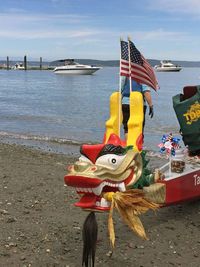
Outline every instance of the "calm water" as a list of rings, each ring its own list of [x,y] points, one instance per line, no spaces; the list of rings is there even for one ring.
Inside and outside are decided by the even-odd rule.
[[[83,76],[66,76],[56,75],[50,71],[0,71],[0,138],[1,142],[13,142],[22,143],[26,145],[32,145],[46,149],[65,153],[69,151],[69,145],[77,152],[81,143],[94,142],[101,142],[105,129],[105,122],[109,117],[109,98],[112,92],[118,89],[118,85],[119,77],[118,76],[119,68],[112,68],[104,68],[93,75]],[[172,96],[182,92],[182,88],[187,85],[193,85],[200,84],[200,69],[194,68],[185,68],[181,72],[175,73],[156,73],[161,88],[157,93],[152,91],[155,113],[153,120],[146,116],[145,137],[145,148],[155,151],[157,151],[162,135],[171,132],[175,135],[178,135],[179,125],[172,106]]]

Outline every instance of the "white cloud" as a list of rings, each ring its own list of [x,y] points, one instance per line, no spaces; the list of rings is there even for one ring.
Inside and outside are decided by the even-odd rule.
[[[49,38],[54,39],[63,38],[61,39],[68,38],[78,38],[83,37],[92,36],[97,34],[97,31],[87,30],[83,30],[77,30],[71,31],[67,30],[59,31],[58,30],[50,31],[42,30],[44,31],[38,30],[39,31],[34,30],[30,31],[16,31],[0,30],[0,37],[18,39],[45,39]]]
[[[80,15],[72,14],[55,14],[57,15],[51,14],[29,14],[25,12],[16,12],[12,13],[8,12],[10,13],[0,13],[0,16],[1,24],[8,25],[17,25],[24,24],[24,22],[28,23],[33,22],[41,23],[46,22],[51,22],[55,24],[58,23],[62,22],[63,23],[74,23],[74,24],[78,23],[82,23],[89,17]]]
[[[0,13],[1,26],[0,31],[0,37],[18,39],[29,39],[62,38],[66,38],[90,36],[97,34],[96,30],[86,26],[85,20],[87,19],[87,16],[78,15],[74,14],[30,14],[23,12],[16,12],[12,13]]]
[[[192,32],[186,32],[184,26],[178,29],[174,27],[170,28],[173,23],[168,25],[167,17],[170,17],[170,20],[178,18],[182,20],[181,16],[166,16],[148,17],[148,19],[142,15],[135,17],[133,13],[130,19],[133,23],[127,24],[123,27],[120,23],[120,27],[112,27],[105,19],[105,23],[101,23],[104,17],[98,17],[75,14],[52,14],[30,13],[24,10],[19,10],[13,9],[6,13],[0,12],[1,27],[0,30],[0,37],[5,45],[6,41],[9,45],[7,54],[16,53],[21,54],[16,50],[16,40],[18,44],[22,41],[19,46],[23,54],[25,49],[32,55],[40,54],[47,56],[56,53],[60,57],[68,51],[69,54],[77,55],[91,56],[96,54],[97,58],[105,56],[105,58],[116,58],[119,51],[119,39],[121,35],[125,39],[129,34],[136,43],[136,46],[144,52],[144,54],[150,58],[155,57],[154,55],[165,53],[170,56],[173,50],[178,56],[179,46],[186,45],[192,41],[199,44],[198,35],[192,36]],[[200,12],[200,0],[196,1],[176,0],[174,2],[171,0],[166,1],[162,0],[149,0],[152,9],[162,10],[161,15],[164,12]],[[135,21],[141,22],[139,27],[133,27]],[[147,32],[147,25],[151,30]],[[48,42],[48,48],[44,45]],[[5,51],[6,47],[4,44],[3,50]],[[151,26],[151,19],[154,23]],[[10,47],[14,45],[15,49]],[[155,25],[155,18],[157,22]]]
[[[173,40],[173,41],[182,40],[186,38],[188,38],[188,34],[186,32],[172,31],[168,31],[164,30],[161,28],[151,31],[141,31],[123,32],[123,35],[120,36],[126,37],[125,38],[130,35],[130,37],[134,38],[135,40],[142,41],[154,41],[154,43],[156,39],[156,42],[161,40],[165,40],[165,42]],[[115,34],[119,36],[120,33]]]
[[[199,15],[200,13],[200,1],[198,0],[156,0],[152,1],[150,0],[149,3],[150,3],[150,7],[154,9],[161,10],[167,12],[174,13],[191,14],[195,14]]]
[[[166,31],[162,29],[157,29],[157,30],[145,32],[136,32],[135,35],[136,35],[138,39],[143,40],[150,40],[154,41],[157,40],[157,41],[161,40],[165,40],[167,42],[169,40],[173,40],[173,41],[182,39],[188,36],[187,35],[185,32],[170,31]]]
[[[60,14],[32,14],[22,13],[0,13],[1,26],[0,33],[0,37],[5,38],[20,40],[41,39],[61,39],[65,40],[68,38],[86,38],[80,41],[91,42],[95,38],[101,39],[105,39],[109,40],[114,38],[118,38],[122,35],[118,30],[114,30],[102,28],[95,28],[91,23],[87,25],[86,21],[90,18],[86,16],[67,14],[66,15]],[[188,37],[185,32],[170,31],[166,31],[162,29],[157,29],[152,31],[145,31],[123,32],[123,36],[127,36],[130,35],[134,38],[140,41],[178,40]],[[171,0],[167,1],[171,3]]]

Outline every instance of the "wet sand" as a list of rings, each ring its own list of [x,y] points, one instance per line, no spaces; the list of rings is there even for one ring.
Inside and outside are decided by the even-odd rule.
[[[0,193],[0,267],[26,267],[31,266],[40,267],[76,267],[81,266],[82,242],[82,226],[87,214],[72,204],[78,200],[75,190],[64,186],[63,178],[66,173],[66,167],[75,161],[73,154],[65,155],[43,152],[17,145],[0,144],[0,178],[1,182]],[[116,239],[116,246],[112,257],[107,256],[110,249],[107,231],[108,213],[97,214],[97,218],[99,229],[95,266],[130,267],[138,266],[151,267],[185,266],[200,267],[200,200],[171,207],[165,207],[156,212],[148,212],[141,217],[149,239],[148,241],[141,240],[123,223],[116,211],[114,216]],[[151,169],[161,164],[161,160],[152,158],[150,162]]]

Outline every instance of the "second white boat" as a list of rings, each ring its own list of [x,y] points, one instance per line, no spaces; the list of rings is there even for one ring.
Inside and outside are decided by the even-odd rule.
[[[170,71],[176,72],[181,70],[182,68],[183,67],[174,64],[170,61],[168,60],[164,60],[160,62],[160,65],[157,65],[153,68],[157,71],[169,72]]]
[[[76,62],[72,59],[69,60],[60,60],[59,62],[63,63],[63,65],[55,67],[54,72],[54,73],[59,74],[69,74],[84,75],[88,75],[92,74],[98,70],[102,68],[100,67],[89,65],[80,64]]]

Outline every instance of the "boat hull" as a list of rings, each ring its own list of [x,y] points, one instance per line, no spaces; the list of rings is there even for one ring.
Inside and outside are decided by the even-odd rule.
[[[188,201],[195,199],[200,198],[200,169],[197,169],[193,171],[173,178],[160,181],[158,181],[164,184],[165,184],[166,189],[165,204],[168,205],[172,205]]]
[[[179,67],[173,68],[168,68],[164,67],[166,68],[158,67],[154,69],[158,72],[178,72],[183,68]]]
[[[25,70],[25,68],[23,67],[16,67],[18,68],[14,68],[14,70]]]
[[[57,68],[59,69],[55,69],[54,72],[56,74],[74,75],[90,75],[94,73],[95,72],[101,68],[82,69],[67,69]]]

